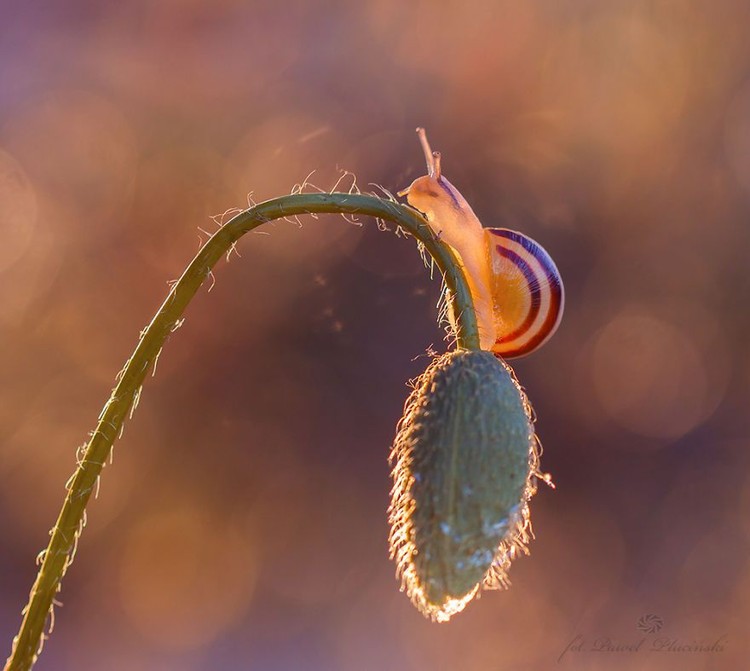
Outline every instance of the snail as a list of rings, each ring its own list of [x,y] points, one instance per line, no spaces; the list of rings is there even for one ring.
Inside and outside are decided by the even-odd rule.
[[[481,348],[503,358],[512,358],[524,356],[538,349],[553,335],[561,320],[564,306],[564,289],[557,266],[543,247],[523,233],[503,228],[484,228],[463,195],[441,174],[441,153],[431,151],[424,128],[418,128],[417,132],[426,158],[428,174],[417,179],[398,195],[406,195],[409,204],[424,214],[434,233],[452,248],[465,273],[477,316]]]

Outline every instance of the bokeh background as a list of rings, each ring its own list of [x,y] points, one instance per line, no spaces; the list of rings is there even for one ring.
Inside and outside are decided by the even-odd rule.
[[[400,593],[387,555],[388,449],[412,378],[427,365],[426,350],[447,347],[435,317],[440,281],[429,278],[411,240],[334,217],[272,225],[240,242],[238,256],[218,265],[213,290],[202,289],[170,341],[105,474],[74,564],[64,583],[56,627],[38,669],[267,670],[735,669],[745,664],[750,613],[748,411],[750,401],[748,220],[750,216],[750,4],[739,0],[564,0],[440,2],[257,2],[190,0],[0,3],[0,637],[7,653],[75,458],[138,335],[222,211],[286,193],[315,169],[309,182],[328,190],[351,170],[362,190],[402,188],[425,171],[414,128],[423,124],[444,158],[444,170],[486,224],[521,229],[541,242],[558,262],[567,288],[567,313],[558,334],[543,350],[514,366],[536,407],[546,469],[558,488],[543,487],[533,502],[533,554],[515,563],[509,592],[487,594],[448,625],[429,624]],[[722,641],[722,653],[654,652],[625,653],[563,652],[574,637],[637,643],[636,620],[647,613],[660,616],[664,635],[684,645]]]

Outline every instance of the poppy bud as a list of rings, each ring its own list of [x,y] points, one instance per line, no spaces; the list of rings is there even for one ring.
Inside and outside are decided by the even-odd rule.
[[[389,512],[391,557],[395,559],[402,587],[421,613],[437,621],[446,621],[462,609],[482,589],[508,587],[507,572],[511,561],[519,551],[529,553],[526,547],[531,535],[528,502],[537,489],[538,453],[530,405],[509,366],[489,352],[458,350],[437,357],[415,383],[401,419],[390,458],[394,482]]]

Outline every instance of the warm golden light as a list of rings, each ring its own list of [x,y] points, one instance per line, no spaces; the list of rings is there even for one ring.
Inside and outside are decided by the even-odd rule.
[[[244,240],[216,269],[212,293],[200,292],[162,354],[90,509],[79,552],[58,598],[57,624],[38,669],[174,670],[277,669],[384,671],[551,669],[570,636],[628,638],[640,616],[654,609],[674,635],[700,638],[729,633],[729,646],[720,655],[567,653],[563,669],[741,669],[747,665],[746,629],[750,616],[750,446],[747,411],[750,406],[750,56],[750,2],[474,0],[470,3],[387,0],[335,3],[210,0],[104,2],[0,2],[0,336],[0,635],[6,656],[42,549],[81,446],[138,334],[215,223],[209,216],[288,192],[314,169],[313,184],[330,190],[344,168],[356,173],[363,191],[376,182],[394,193],[426,172],[413,129],[422,124],[443,156],[443,170],[486,226],[523,230],[549,250],[567,284],[566,316],[551,342],[515,367],[539,414],[538,430],[558,489],[532,498],[533,559],[514,563],[512,589],[475,600],[446,626],[432,625],[399,593],[387,555],[388,449],[403,402],[405,380],[425,370],[425,350],[445,351],[444,333],[434,322],[440,281],[428,281],[412,241],[331,219],[279,222]],[[211,550],[194,539],[207,522],[184,522],[181,507],[210,520],[251,514],[254,524],[231,526],[252,544],[246,605],[233,607],[222,576],[203,645],[185,644],[195,622],[177,612],[196,604],[162,590],[159,605],[148,591],[168,569],[150,566],[146,543],[160,534],[203,558],[195,576],[241,570],[216,545],[228,539],[219,527]],[[166,644],[143,629],[174,616],[177,623]]]
[[[536,491],[536,477],[550,478],[540,474],[538,445],[533,431],[531,406],[508,365],[487,352],[455,352],[436,358],[421,377],[414,382],[414,391],[408,399],[390,458],[394,481],[389,512],[391,557],[395,560],[402,589],[425,616],[442,623],[463,610],[481,589],[507,588],[509,566],[519,553],[527,554],[532,533],[528,502]]]
[[[165,649],[188,650],[204,646],[219,636],[249,605],[253,595],[257,574],[257,552],[251,539],[241,530],[224,521],[211,519],[205,512],[192,505],[183,505],[155,514],[141,523],[129,534],[121,563],[119,585],[123,609],[134,626],[146,637]]]

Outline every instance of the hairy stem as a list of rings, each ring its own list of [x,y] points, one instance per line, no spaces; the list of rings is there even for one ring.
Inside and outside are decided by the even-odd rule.
[[[205,244],[173,287],[151,322],[142,333],[137,347],[121,372],[117,384],[103,409],[98,422],[74,474],[67,484],[67,494],[46,550],[41,554],[42,564],[30,594],[19,633],[14,639],[11,655],[6,663],[5,671],[24,671],[32,667],[46,638],[44,627],[64,575],[72,560],[86,506],[125,419],[140,392],[141,386],[169,334],[178,326],[183,312],[216,263],[241,236],[266,222],[283,217],[309,213],[334,213],[368,215],[395,223],[420,241],[439,267],[454,302],[454,311],[457,316],[457,346],[466,349],[479,349],[478,329],[468,287],[458,264],[450,249],[436,238],[422,216],[415,211],[392,201],[365,195],[341,193],[291,195],[267,201],[237,215],[219,229]]]

